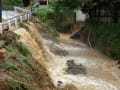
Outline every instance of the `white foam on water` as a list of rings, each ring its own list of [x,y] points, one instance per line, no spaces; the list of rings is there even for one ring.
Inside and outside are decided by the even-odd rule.
[[[72,84],[76,86],[77,86],[78,90],[80,89],[81,90],[81,87],[85,88],[89,86],[91,86],[95,89],[92,90],[118,90],[115,86],[105,81],[92,77],[79,75],[74,75],[62,74],[62,73],[58,75],[53,74],[55,75],[51,76],[54,78],[52,79],[55,85],[57,86],[58,85],[58,81],[62,81],[64,83],[60,86],[64,86],[68,84]],[[57,73],[57,72],[54,71],[54,73],[58,74]],[[88,88],[87,90],[89,90]]]
[[[48,62],[48,70],[50,73],[51,78],[55,86],[58,86],[58,81],[61,81],[62,83],[60,87],[62,87],[69,84],[72,84],[78,88],[78,90],[119,90],[117,86],[110,82],[108,82],[108,81],[101,78],[98,78],[94,76],[94,74],[90,76],[86,75],[80,75],[82,74],[77,75],[67,74],[65,71],[66,67],[67,69],[67,63],[66,65],[67,60],[72,60],[77,64],[81,64],[85,66],[88,70],[92,68],[97,70],[96,71],[96,73],[100,71],[96,69],[101,67],[102,67],[102,63],[98,60],[102,60],[98,58],[91,58],[87,57],[89,58],[82,56],[84,57],[74,56],[76,57],[72,56],[66,56],[66,57],[54,55],[55,54],[51,53],[53,57],[53,59]],[[81,48],[69,45],[62,44],[61,47],[59,44],[59,48],[60,46],[63,50],[63,48],[69,52],[82,52],[86,51],[87,53],[87,48]]]
[[[83,57],[77,56],[69,56],[63,57],[65,56],[59,56],[55,55],[49,51],[50,46],[48,49],[47,45],[45,47],[42,42],[38,44],[38,42],[36,42],[34,38],[36,38],[36,37],[32,38],[32,37],[29,32],[24,29],[19,29],[17,32],[19,36],[19,33],[22,37],[21,38],[27,47],[31,50],[32,54],[36,60],[38,60],[41,64],[41,61],[46,62],[45,65],[46,65],[45,67],[48,71],[50,73],[48,73],[52,80],[54,84],[54,85],[58,86],[58,81],[62,81],[63,82],[61,86],[64,86],[68,84],[72,84],[78,88],[78,90],[120,90],[120,88],[119,84],[120,84],[119,80],[115,81],[116,79],[113,80],[112,78],[116,76],[111,76],[111,77],[107,79],[103,78],[98,78],[94,75],[101,71],[104,71],[101,68],[97,69],[98,67],[102,67],[102,63],[107,64],[104,60],[100,62],[103,62],[101,63],[99,62],[97,56],[97,59],[90,59],[92,58],[81,56]],[[85,66],[85,68],[89,70],[90,69],[94,68],[95,70],[92,75],[79,75],[81,74],[75,75],[67,74],[65,71],[67,67],[67,66],[66,62],[71,59],[73,59],[73,61],[77,64],[81,64]],[[66,50],[71,49],[71,53],[73,48],[75,53],[75,50],[78,53],[76,50],[80,49],[74,46],[69,45],[68,47],[65,47]],[[45,44],[50,43],[57,44],[50,40],[48,41],[46,41]],[[49,55],[47,54],[41,52],[47,49]],[[48,55],[47,57],[52,56],[47,60],[45,59],[45,55]],[[101,76],[103,75],[101,72],[99,76],[103,77]],[[34,35],[38,34],[37,33],[37,32],[33,34]],[[40,44],[43,47],[39,47]],[[63,47],[59,45],[59,47],[63,48]],[[109,75],[110,72],[109,71],[107,75]],[[39,37],[37,37],[37,39],[39,39]],[[43,48],[47,47],[46,49]],[[41,37],[40,40],[42,40]],[[99,59],[100,61],[101,59],[101,58]],[[91,53],[93,53],[92,51]],[[81,51],[82,53],[82,50]],[[86,52],[87,54],[87,51]]]

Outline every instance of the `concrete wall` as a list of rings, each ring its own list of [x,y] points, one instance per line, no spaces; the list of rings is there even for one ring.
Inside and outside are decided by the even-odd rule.
[[[86,20],[87,16],[87,15],[82,12],[81,10],[77,10],[76,13],[76,21],[84,22]]]

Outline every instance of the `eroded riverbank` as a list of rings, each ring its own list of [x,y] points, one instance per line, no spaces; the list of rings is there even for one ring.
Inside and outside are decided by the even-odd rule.
[[[78,41],[73,40],[69,39],[69,35],[64,35],[62,34],[58,41],[56,40],[51,39],[53,38],[48,37],[48,35],[44,35],[44,37],[40,37],[34,26],[35,25],[29,24],[32,26],[27,25],[28,29],[27,31],[22,29],[16,30],[17,34],[21,36],[21,39],[20,39],[27,47],[31,52],[33,57],[41,64],[45,67],[52,81],[56,87],[62,87],[66,85],[71,85],[76,86],[78,90],[120,90],[120,85],[119,87],[120,81],[120,72],[117,66],[116,67],[116,62],[101,54],[97,51],[90,48],[86,45]]]

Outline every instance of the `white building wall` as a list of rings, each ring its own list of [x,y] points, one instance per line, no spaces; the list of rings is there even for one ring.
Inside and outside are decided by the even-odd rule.
[[[82,12],[81,10],[77,10],[76,13],[76,21],[79,21],[84,22],[86,20],[87,16],[87,15]]]

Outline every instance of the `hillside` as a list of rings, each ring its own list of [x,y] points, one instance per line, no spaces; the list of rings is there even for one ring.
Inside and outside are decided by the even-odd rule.
[[[3,35],[2,34],[1,38],[0,61],[0,90],[59,90],[53,84],[50,79],[47,71],[45,67],[45,61],[47,61],[48,60],[47,53],[43,44],[40,36],[38,32],[34,27],[32,28],[25,28],[26,25],[29,25],[27,24],[23,24],[24,27],[14,31],[15,32],[9,31],[5,31]],[[75,88],[73,86],[69,86],[64,89],[61,90],[68,90],[68,88]],[[27,42],[23,39],[28,39],[28,41]],[[75,89],[71,89],[73,90]]]

